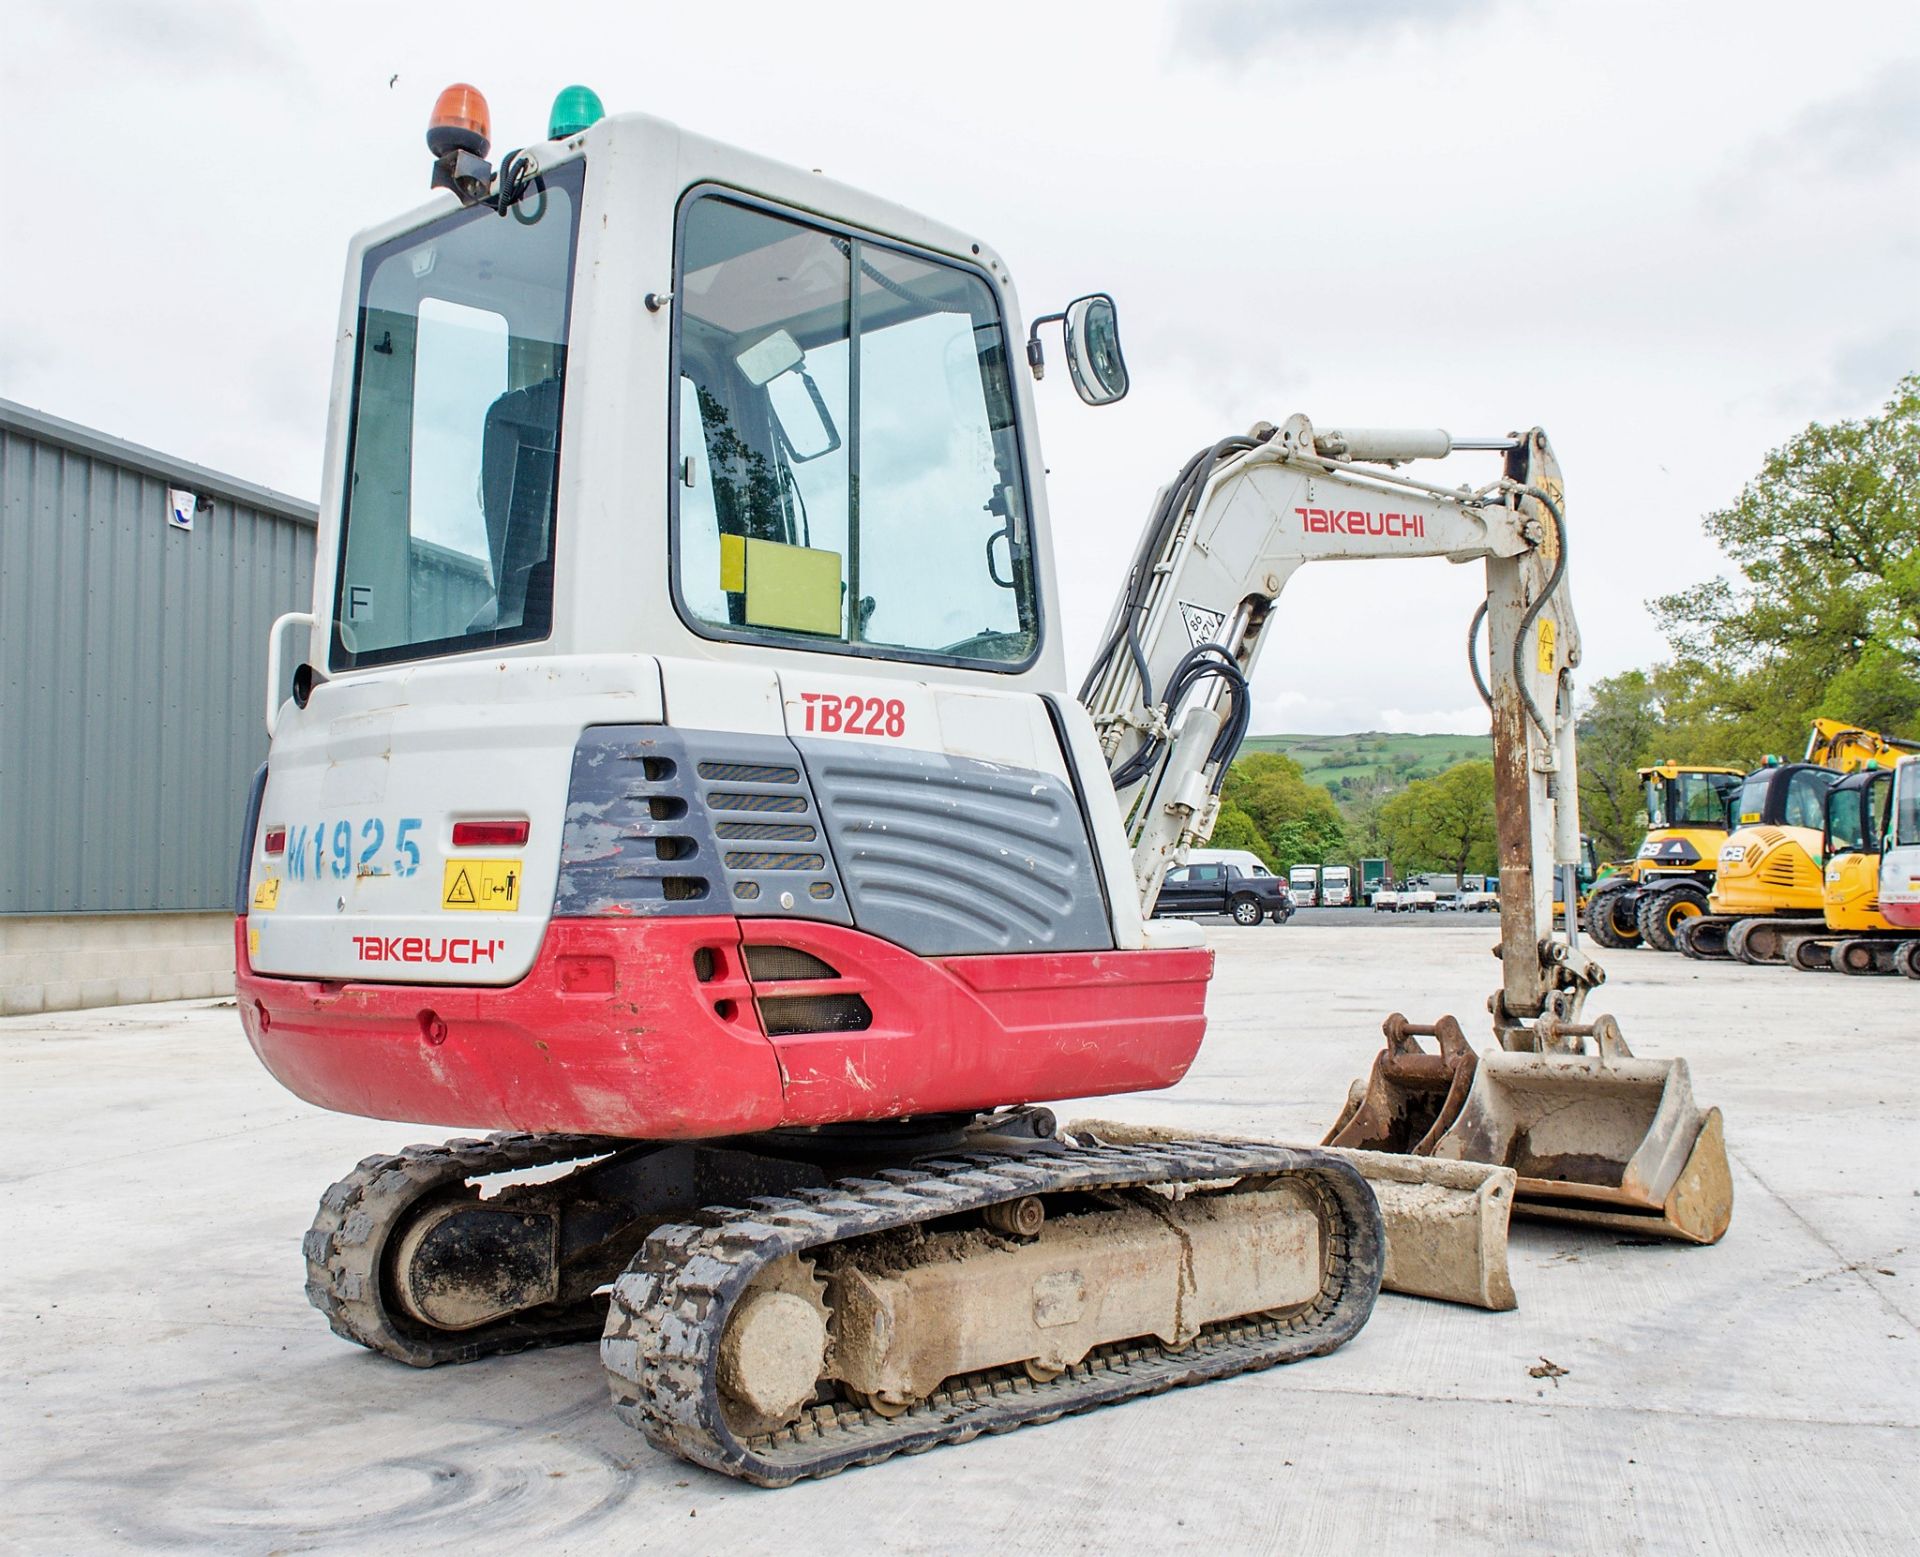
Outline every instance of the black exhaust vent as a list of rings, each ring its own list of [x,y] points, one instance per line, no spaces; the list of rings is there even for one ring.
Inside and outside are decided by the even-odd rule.
[[[763,1028],[770,1037],[825,1032],[866,1030],[872,1025],[872,1013],[864,998],[854,992],[810,995],[760,996],[758,1002]]]
[[[852,923],[807,774],[786,737],[626,725],[590,727],[575,748],[554,912],[561,917],[635,913],[740,913]]]
[[[768,784],[799,785],[801,775],[797,768],[782,765],[735,762],[701,761],[697,767],[698,775],[705,780],[749,784]]]
[[[743,950],[750,978],[757,983],[838,978],[838,970],[820,958],[798,948],[776,945],[746,945]]]

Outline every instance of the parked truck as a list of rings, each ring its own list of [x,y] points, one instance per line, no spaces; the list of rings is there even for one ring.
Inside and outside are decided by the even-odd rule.
[[[1353,873],[1351,866],[1335,864],[1321,867],[1320,902],[1322,906],[1337,907],[1351,906],[1354,902]]]
[[[1321,871],[1319,865],[1301,864],[1290,868],[1288,875],[1289,890],[1296,906],[1318,906],[1321,902]]]
[[[1376,893],[1382,889],[1390,876],[1389,861],[1385,857],[1361,858],[1360,865],[1360,890],[1362,902],[1370,905]]]

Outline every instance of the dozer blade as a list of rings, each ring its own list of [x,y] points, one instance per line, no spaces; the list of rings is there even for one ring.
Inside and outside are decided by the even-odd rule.
[[[1382,1286],[1390,1290],[1499,1311],[1512,1310],[1518,1305],[1508,1270],[1508,1224],[1516,1193],[1516,1176],[1511,1169],[1490,1164],[1417,1157],[1394,1153],[1334,1148],[1360,1171],[1376,1195],[1386,1232],[1387,1250]]]
[[[1731,1218],[1732,1189],[1720,1113],[1696,1106],[1685,1061],[1633,1058],[1608,1017],[1593,1024],[1600,1051],[1594,1055],[1559,1052],[1515,1053],[1493,1050],[1480,1055],[1471,1091],[1458,1117],[1432,1148],[1436,1158],[1504,1165],[1518,1175],[1516,1212],[1710,1244],[1724,1235]]]
[[[1517,1305],[1507,1266],[1507,1226],[1517,1181],[1511,1169],[1489,1164],[1447,1161],[1341,1147],[1333,1149],[1357,1168],[1373,1190],[1386,1232],[1386,1260],[1382,1286],[1388,1290],[1495,1310],[1511,1310]],[[1069,1138],[1119,1145],[1167,1144],[1194,1139],[1183,1131],[1102,1120],[1082,1120],[1066,1126]],[[1253,1144],[1243,1137],[1207,1137],[1231,1144]],[[1356,1083],[1350,1109],[1356,1107],[1365,1088]]]

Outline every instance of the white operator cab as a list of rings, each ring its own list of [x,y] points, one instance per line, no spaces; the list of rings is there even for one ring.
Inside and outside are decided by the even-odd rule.
[[[871,929],[925,953],[1195,945],[1190,925],[1144,920],[1104,754],[1065,676],[1030,375],[1015,370],[1021,318],[1006,266],[979,238],[825,178],[632,114],[527,149],[513,171],[521,198],[461,206],[451,194],[356,238],[350,252],[334,370],[313,610],[278,625],[312,629],[291,703],[268,694],[273,753],[250,876],[250,951],[259,972],[303,977],[395,976],[432,982],[508,984],[528,972],[550,919],[599,889],[562,870],[562,813],[582,805],[583,731],[652,725],[717,733],[699,771],[752,768],[755,739],[790,739],[827,774],[839,754],[881,764],[898,791],[925,765],[1018,792],[982,828],[1016,828],[1025,793],[1045,800],[1033,853],[1056,898],[1035,908],[965,874],[937,881],[906,861],[867,893]],[[853,884],[822,875],[799,889],[744,868],[713,884],[718,908],[863,921]],[[462,935],[423,962],[406,948],[446,936],[450,910]],[[487,847],[474,856],[454,836],[464,822]],[[1050,855],[1048,828],[1077,841]]]

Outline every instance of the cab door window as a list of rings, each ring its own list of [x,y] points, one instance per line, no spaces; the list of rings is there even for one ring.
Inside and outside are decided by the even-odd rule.
[[[707,192],[683,206],[675,300],[678,356],[674,530],[676,600],[692,626],[710,636],[751,638],[804,649],[1018,669],[1038,650],[1037,594],[1005,338],[997,297],[978,272]]]

